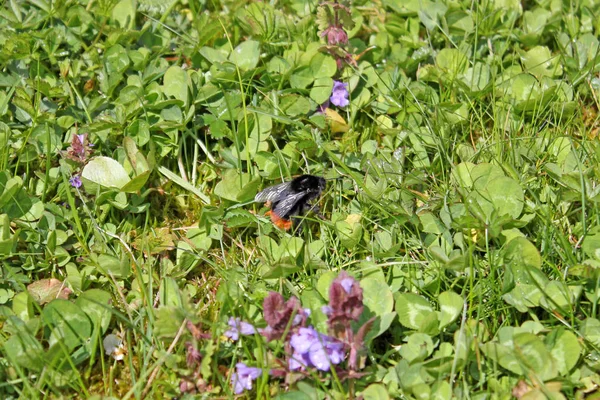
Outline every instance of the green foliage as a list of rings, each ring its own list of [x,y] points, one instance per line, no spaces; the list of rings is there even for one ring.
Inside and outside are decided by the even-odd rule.
[[[600,383],[600,210],[600,101],[600,5],[588,0],[571,2],[499,0],[480,2],[436,0],[333,2],[136,1],[36,2],[7,1],[0,5],[0,378],[1,398],[74,397],[190,397],[194,391],[221,398],[232,395],[229,375],[237,362],[255,359],[265,371],[248,398],[346,398],[350,394],[367,399],[534,398],[593,398]],[[240,344],[221,339],[229,316],[238,316],[262,328],[262,302],[270,290],[297,297],[311,310],[310,323],[323,330],[328,286],[340,270],[347,270],[361,282],[365,310],[356,328],[371,323],[358,376],[322,373],[314,381],[291,374],[284,385],[266,372],[285,350],[245,336]],[[317,201],[324,218],[308,212],[297,235],[279,230],[252,199],[263,188],[305,173],[327,177],[328,187]],[[326,106],[336,80],[348,84],[349,106]],[[327,28],[342,27],[349,43],[330,46]],[[201,356],[197,372],[185,362],[190,342]],[[182,381],[194,388],[182,394]]]

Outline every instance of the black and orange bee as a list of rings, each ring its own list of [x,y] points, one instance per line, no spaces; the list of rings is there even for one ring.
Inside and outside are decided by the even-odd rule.
[[[270,216],[272,223],[281,229],[288,230],[294,226],[292,219],[296,217],[301,217],[311,210],[318,213],[319,208],[315,205],[311,205],[309,202],[319,197],[322,192],[326,187],[326,181],[324,178],[311,175],[302,175],[290,181],[269,187],[258,193],[255,197],[255,202],[266,202],[270,206],[270,210],[266,215]]]

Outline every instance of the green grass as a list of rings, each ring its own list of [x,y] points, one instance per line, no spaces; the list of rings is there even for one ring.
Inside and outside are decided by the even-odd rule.
[[[175,1],[167,3],[122,1],[3,2],[0,20],[0,389],[1,398],[193,398],[192,385],[202,398],[233,398],[230,376],[238,362],[263,369],[246,398],[393,398],[422,399],[595,398],[599,395],[600,203],[600,46],[600,5],[593,1],[551,2],[481,1],[355,1],[346,8],[313,2]],[[263,302],[271,290],[295,298],[312,311],[307,323],[332,336],[321,308],[328,303],[329,285],[344,270],[361,283],[365,309],[354,330],[375,318],[364,344],[358,377],[345,379],[350,357],[331,370],[269,376],[268,371],[287,365],[290,344],[253,335],[234,342],[224,336],[230,316],[264,327]],[[326,177],[329,183],[318,201],[324,220],[309,212],[297,236],[277,229],[265,214],[267,208],[252,201],[258,191],[305,173]],[[336,11],[350,44],[329,47],[321,34]],[[349,106],[318,110],[330,97],[333,80],[349,83]],[[108,356],[103,346],[115,334],[123,346]],[[186,363],[192,348],[200,353],[200,360]],[[92,146],[77,150],[81,133]],[[77,175],[84,181],[79,189],[69,183]]]

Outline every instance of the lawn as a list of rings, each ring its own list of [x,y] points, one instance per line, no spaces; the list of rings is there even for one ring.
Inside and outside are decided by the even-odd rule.
[[[114,399],[254,398],[291,400],[328,399],[600,399],[600,101],[600,2],[589,0],[457,0],[268,1],[171,0],[5,0],[0,9],[0,399],[73,398]]]

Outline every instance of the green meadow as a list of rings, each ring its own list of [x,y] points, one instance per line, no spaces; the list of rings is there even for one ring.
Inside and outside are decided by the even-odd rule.
[[[354,1],[114,0],[4,0],[0,7],[0,398],[5,399],[365,399],[490,399],[600,399],[600,2],[592,0],[358,0]]]

